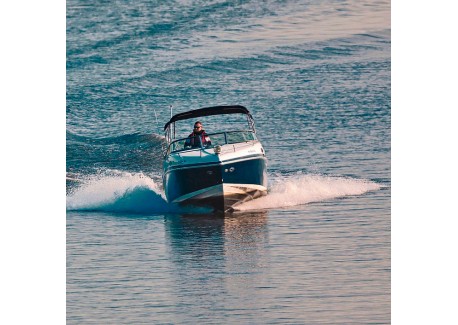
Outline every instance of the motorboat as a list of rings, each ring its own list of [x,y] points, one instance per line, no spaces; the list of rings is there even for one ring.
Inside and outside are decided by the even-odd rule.
[[[246,107],[238,105],[208,107],[192,110],[174,115],[164,126],[165,140],[163,166],[163,185],[166,197],[169,203],[185,206],[206,207],[215,212],[232,212],[237,205],[267,194],[267,158],[263,147],[257,137],[253,118]],[[196,120],[203,123],[204,127],[213,130],[205,133],[208,141],[202,141],[201,136],[186,135]]]

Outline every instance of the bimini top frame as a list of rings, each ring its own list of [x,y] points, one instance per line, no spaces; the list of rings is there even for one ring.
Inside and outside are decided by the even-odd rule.
[[[253,132],[255,132],[254,121],[248,109],[243,106],[239,105],[223,105],[219,106],[215,106],[202,108],[181,113],[175,115],[165,124],[164,129],[167,142],[170,143],[175,137],[175,129],[174,124],[176,121],[189,119],[198,117],[215,115],[234,114],[240,113],[247,115],[248,123]]]

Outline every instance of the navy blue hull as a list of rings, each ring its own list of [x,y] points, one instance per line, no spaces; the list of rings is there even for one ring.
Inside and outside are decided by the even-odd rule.
[[[228,196],[223,189],[223,184],[236,184],[259,185],[267,187],[266,159],[262,156],[258,156],[247,160],[235,160],[222,163],[218,163],[193,166],[192,168],[182,168],[176,167],[170,168],[165,172],[164,179],[164,186],[166,197],[169,202],[174,202],[176,199],[180,204],[211,207],[216,211],[227,211],[233,205],[239,201],[246,199],[246,195],[236,195]],[[195,198],[192,193],[204,192],[211,188],[212,193],[211,197],[205,198]],[[248,194],[253,198],[266,194],[258,191],[255,193]],[[186,195],[190,195],[189,199]]]
[[[178,167],[171,168],[165,173],[164,184],[165,193],[168,201],[171,202],[184,195],[204,189],[215,185],[222,184],[221,165],[217,163],[210,165],[207,164],[201,167],[197,166],[192,168],[176,168]]]
[[[267,187],[267,171],[266,173],[267,165],[267,161],[263,156],[258,158],[241,161],[234,160],[234,162],[229,161],[224,163],[221,167],[221,171],[224,183],[243,184],[250,184],[261,185]]]

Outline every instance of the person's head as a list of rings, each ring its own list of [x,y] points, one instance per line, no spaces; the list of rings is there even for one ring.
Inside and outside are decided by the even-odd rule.
[[[194,132],[201,132],[203,129],[202,123],[200,121],[196,121],[198,122],[195,122],[194,127]]]

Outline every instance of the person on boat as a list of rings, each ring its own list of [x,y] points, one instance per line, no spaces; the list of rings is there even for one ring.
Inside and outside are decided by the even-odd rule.
[[[204,130],[201,122],[197,121],[194,125],[194,129],[192,133],[190,134],[186,140],[185,144],[185,148],[190,147],[196,148],[201,147],[201,143],[203,147],[211,145],[211,142],[209,137]]]

